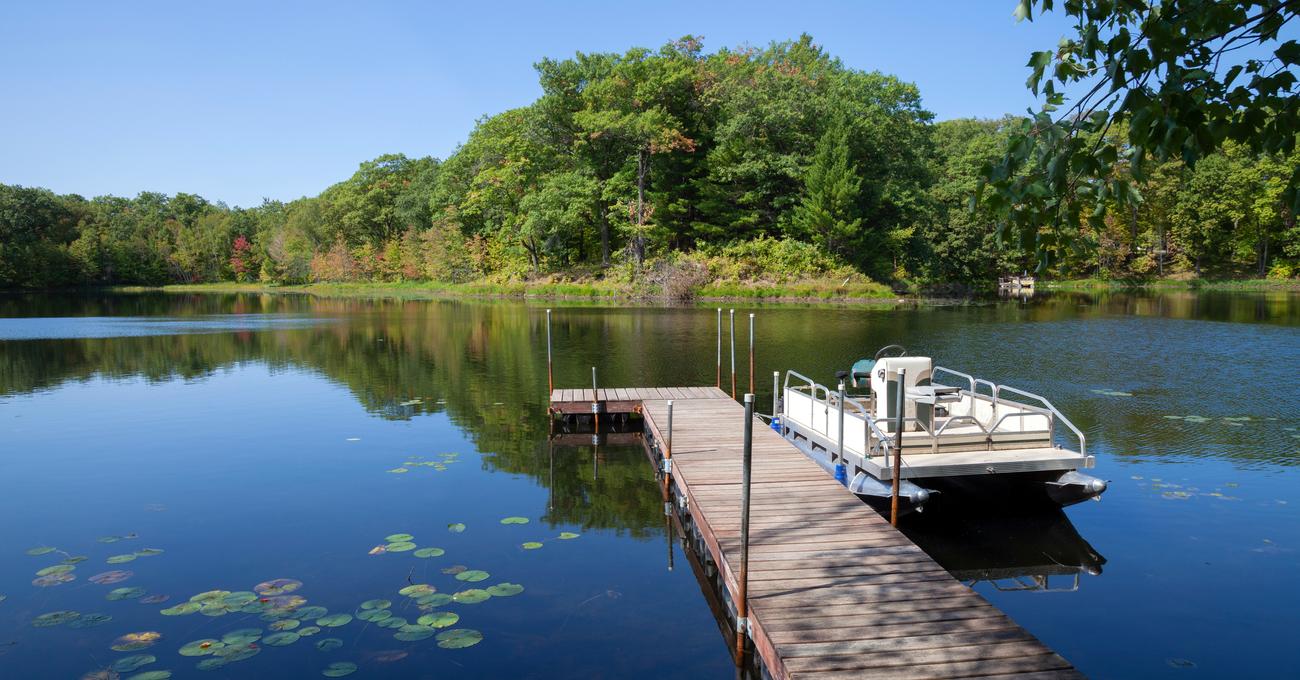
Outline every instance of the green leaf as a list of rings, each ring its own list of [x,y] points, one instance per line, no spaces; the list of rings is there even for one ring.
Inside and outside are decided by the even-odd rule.
[[[1019,1],[1013,13],[1014,18],[1019,22],[1026,20],[1032,21],[1032,4],[1031,0],[1019,0]]]

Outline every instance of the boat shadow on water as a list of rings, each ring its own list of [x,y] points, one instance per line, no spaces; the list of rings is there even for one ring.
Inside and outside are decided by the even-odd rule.
[[[1041,507],[1028,511],[1022,503],[973,511],[966,505],[961,512],[916,513],[900,519],[899,529],[956,578],[971,586],[984,581],[999,591],[1028,591],[1051,592],[1078,591],[1084,575],[1099,576],[1107,560],[1077,530],[1065,512],[1055,507]]]

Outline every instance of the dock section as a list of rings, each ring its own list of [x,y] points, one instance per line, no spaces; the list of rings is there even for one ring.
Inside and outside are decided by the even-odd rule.
[[[749,636],[765,670],[774,678],[1083,678],[1070,664],[973,591],[956,580],[924,552],[777,433],[758,423],[754,424],[748,586]],[[673,400],[672,480],[679,503],[700,532],[733,603],[738,593],[744,408],[718,388],[685,387],[590,390],[555,390],[550,397],[553,414],[592,414],[594,402],[601,413],[639,413],[644,419],[645,436],[659,448],[667,439],[668,400]]]

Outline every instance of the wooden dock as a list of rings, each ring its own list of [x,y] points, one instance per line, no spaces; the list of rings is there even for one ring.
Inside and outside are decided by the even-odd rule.
[[[774,678],[1040,678],[1083,677],[1070,664],[973,591],[956,580],[924,552],[777,433],[760,423],[754,424],[748,588],[750,639],[767,672]],[[715,387],[553,390],[550,403],[553,414],[591,414],[595,402],[599,413],[643,415],[646,439],[660,446],[666,440],[668,401],[673,399],[672,482],[719,569],[730,601],[736,600],[740,547],[743,406]]]

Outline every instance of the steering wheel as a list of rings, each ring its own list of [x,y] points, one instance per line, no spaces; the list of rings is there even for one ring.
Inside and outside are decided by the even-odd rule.
[[[899,357],[906,355],[907,350],[903,346],[896,344],[892,344],[884,347],[877,351],[873,359],[877,361],[886,356]],[[896,352],[895,354],[886,354],[890,352]]]

